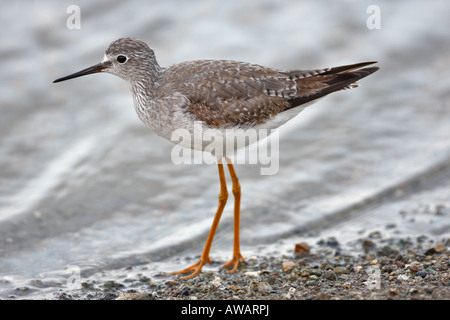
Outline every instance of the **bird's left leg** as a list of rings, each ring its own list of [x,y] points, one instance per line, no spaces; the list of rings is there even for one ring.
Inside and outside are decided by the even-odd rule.
[[[240,239],[239,235],[240,223],[240,209],[241,189],[240,184],[235,171],[232,163],[230,159],[226,157],[227,164],[230,174],[232,182],[232,190],[234,197],[235,201],[234,210],[234,234],[233,255],[232,259],[223,266],[222,269],[227,268],[231,268],[228,272],[236,271],[239,265],[241,258],[244,263],[246,262],[240,252]]]

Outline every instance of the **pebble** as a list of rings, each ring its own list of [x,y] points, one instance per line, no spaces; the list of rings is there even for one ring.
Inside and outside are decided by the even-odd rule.
[[[402,280],[400,281],[405,281],[409,280],[409,277],[407,275],[401,274],[402,275],[398,275],[397,279]]]
[[[210,282],[210,287],[214,288],[218,288],[223,285],[222,279],[220,277],[216,277],[211,281]]]
[[[291,270],[296,267],[297,267],[297,263],[294,261],[286,261],[282,262],[282,270],[285,272],[287,272]]]
[[[400,294],[398,290],[394,288],[392,289],[390,289],[390,294],[393,295],[399,295]]]
[[[154,300],[156,299],[156,295],[145,293],[120,293],[116,299],[117,300]]]
[[[349,271],[346,267],[338,266],[333,269],[333,271],[336,275],[347,274],[349,273]]]
[[[331,270],[327,270],[323,275],[323,277],[329,280],[333,280],[336,279],[336,273]]]
[[[306,277],[310,276],[311,273],[310,272],[308,269],[303,269],[300,271],[300,275],[304,277]]]
[[[248,291],[247,295],[250,296],[254,294],[260,294],[264,295],[270,293],[272,290],[272,288],[270,284],[264,281],[258,282],[260,281],[251,281],[248,287]]]
[[[409,290],[409,294],[412,295],[413,295],[419,292],[420,291],[416,288],[412,288]]]
[[[320,264],[320,268],[323,270],[329,270],[334,268],[332,264],[328,261],[326,261]]]
[[[293,287],[290,287],[287,294],[285,295],[286,299],[290,299],[294,297],[297,290]]]
[[[362,266],[357,266],[354,268],[355,272],[355,273],[359,273],[363,268]]]
[[[376,248],[376,244],[372,241],[368,239],[364,239],[363,243],[362,245],[364,250],[367,251],[372,250]]]
[[[310,247],[307,243],[303,242],[302,243],[296,244],[295,247],[295,251],[293,251],[297,254],[308,253],[310,252]]]
[[[420,277],[424,278],[429,274],[424,270],[423,269],[417,272],[416,273],[415,275],[418,276],[422,276]]]
[[[431,267],[428,267],[424,270],[429,274],[431,274],[434,275],[438,273],[432,268]]]
[[[191,291],[189,287],[185,287],[181,290],[180,294],[184,296],[188,296],[190,295],[190,291]]]
[[[376,231],[372,232],[367,236],[371,239],[381,239],[382,237],[381,232],[379,231]]]
[[[260,272],[258,271],[248,271],[243,274],[247,277],[254,278],[259,278],[260,276]]]
[[[338,241],[335,237],[331,237],[327,239],[326,244],[331,247],[338,247],[340,245]]]

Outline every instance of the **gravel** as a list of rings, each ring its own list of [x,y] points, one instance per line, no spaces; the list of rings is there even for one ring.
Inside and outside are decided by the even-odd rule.
[[[292,300],[300,299],[313,300],[338,300],[342,299],[367,300],[450,299],[450,261],[449,252],[450,238],[437,241],[419,237],[415,239],[407,238],[377,239],[372,237],[360,239],[351,244],[344,250],[336,239],[324,239],[315,244],[308,244],[309,250],[295,253],[296,244],[292,243],[292,254],[276,256],[266,255],[249,257],[246,264],[241,264],[237,273],[230,273],[219,271],[204,271],[197,277],[183,281],[178,276],[169,278],[155,275],[151,278],[144,272],[132,279],[103,281],[90,280],[81,284],[83,289],[55,294],[54,299],[108,299],[131,300]],[[127,267],[124,272],[138,267]],[[213,261],[213,266],[221,264],[217,261]]]

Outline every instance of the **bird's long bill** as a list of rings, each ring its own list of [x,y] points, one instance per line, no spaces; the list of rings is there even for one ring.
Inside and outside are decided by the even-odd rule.
[[[104,63],[100,63],[93,66],[87,68],[80,71],[64,77],[62,77],[53,81],[53,83],[55,83],[71,79],[78,77],[100,72],[107,67],[106,66]]]

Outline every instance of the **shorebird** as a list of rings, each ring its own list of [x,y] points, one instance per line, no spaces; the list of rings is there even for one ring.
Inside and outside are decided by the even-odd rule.
[[[180,63],[167,67],[161,67],[157,62],[154,51],[144,42],[133,38],[120,38],[110,44],[105,53],[104,58],[100,63],[54,81],[59,82],[94,73],[105,72],[118,76],[130,84],[135,109],[139,118],[159,135],[169,140],[176,129],[184,129],[194,135],[193,122],[200,122],[203,127],[221,132],[226,129],[241,128],[277,128],[294,117],[308,105],[333,92],[356,87],[356,82],[378,70],[377,66],[366,67],[377,62],[365,62],[330,68],[307,70],[290,70],[284,71],[248,63],[225,60],[200,60]],[[220,184],[219,203],[204,249],[198,262],[182,270],[169,274],[188,274],[180,279],[191,278],[199,274],[206,263],[211,263],[209,255],[212,242],[228,197],[223,160],[225,159],[230,173],[234,198],[234,235],[232,259],[223,266],[231,272],[237,269],[241,260],[245,262],[240,250],[239,229],[241,189],[233,164],[226,153],[216,154]],[[205,144],[200,142],[200,149],[204,150]]]

